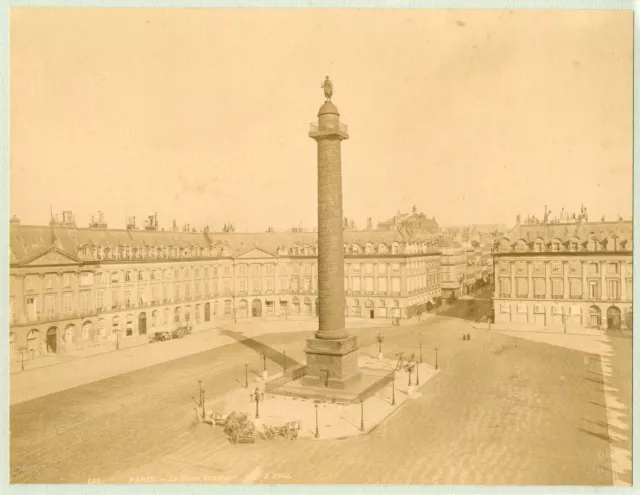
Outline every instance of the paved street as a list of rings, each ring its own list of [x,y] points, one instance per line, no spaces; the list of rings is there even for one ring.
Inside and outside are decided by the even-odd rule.
[[[434,316],[416,326],[385,327],[384,355],[394,357],[396,352],[418,353],[418,343],[422,337],[424,362],[434,365],[437,346],[440,373],[423,387],[421,396],[408,403],[366,436],[337,439],[264,442],[233,446],[227,442],[221,431],[196,422],[192,396],[197,395],[197,380],[202,378],[208,398],[225,392],[244,383],[244,363],[250,363],[253,378],[262,370],[258,353],[268,351],[270,374],[280,369],[283,359],[302,361],[302,342],[311,332],[293,332],[260,336],[18,404],[11,408],[11,481],[33,483],[140,482],[148,481],[211,483],[267,482],[276,483],[362,483],[611,485],[613,481],[601,367],[597,359],[585,359],[584,352],[473,328],[470,321]],[[353,330],[374,355],[377,328]],[[229,331],[225,337],[242,340],[242,333]],[[471,341],[461,341],[462,331],[472,335]]]

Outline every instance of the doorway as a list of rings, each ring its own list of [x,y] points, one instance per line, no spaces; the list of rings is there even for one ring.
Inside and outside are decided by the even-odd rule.
[[[139,334],[146,334],[147,332],[147,327],[146,314],[147,313],[143,312],[139,314]]]
[[[607,328],[611,330],[619,330],[621,326],[621,312],[617,307],[613,306],[607,310]]]
[[[55,327],[51,327],[47,332],[46,338],[48,351],[52,353],[56,353],[57,351],[57,328]]]
[[[374,311],[372,308],[370,311],[370,319],[374,319]]]

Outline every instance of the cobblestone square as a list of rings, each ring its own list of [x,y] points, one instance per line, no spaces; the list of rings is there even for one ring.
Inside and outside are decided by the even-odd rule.
[[[86,483],[90,478],[105,483],[172,482],[213,483],[344,483],[613,485],[610,443],[600,358],[597,354],[471,327],[471,322],[447,317],[435,317],[414,325],[385,328],[384,357],[393,361],[398,352],[418,355],[421,341],[424,365],[434,366],[437,346],[439,372],[420,388],[420,392],[366,435],[338,439],[301,437],[294,442],[256,440],[255,444],[231,445],[220,429],[198,422],[193,397],[197,395],[197,379],[202,379],[207,401],[244,387],[244,363],[249,363],[249,389],[261,384],[260,350],[273,349],[267,368],[274,374],[282,366],[277,357],[284,353],[292,361],[302,361],[301,345],[308,332],[289,332],[256,336],[243,341],[240,331],[234,333],[236,343],[20,403],[11,407],[11,470],[13,483]],[[362,355],[376,357],[378,344],[374,340],[380,328],[362,328],[351,331],[360,338]],[[470,333],[471,340],[462,340],[461,333]]]

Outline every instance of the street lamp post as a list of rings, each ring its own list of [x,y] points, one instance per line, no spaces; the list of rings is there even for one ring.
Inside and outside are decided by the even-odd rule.
[[[283,351],[283,371],[286,371],[287,367],[287,360],[286,351]]]
[[[251,401],[256,403],[256,408],[255,419],[259,419],[259,403],[264,400],[264,392],[260,392],[258,387],[257,386],[254,392],[250,394],[250,399]]]
[[[419,376],[419,364],[416,364],[415,369],[416,367],[416,386],[418,386],[420,385]]]
[[[267,373],[267,369],[266,354],[262,352],[261,357],[263,361],[263,379],[265,382],[266,383],[268,375]]]
[[[119,350],[119,335],[121,331],[119,328],[115,330],[116,338],[116,350]]]
[[[406,366],[405,368],[408,374],[408,387],[411,387],[412,385],[412,373],[415,367],[415,364],[411,361],[409,361]]]
[[[245,388],[248,388],[248,364],[245,364]]]
[[[395,397],[395,373],[392,382],[392,401],[391,405],[393,406],[396,404]]]
[[[319,438],[319,432],[318,413],[319,405],[317,402],[314,404],[315,410],[315,416],[316,422],[315,437],[316,439]]]
[[[379,345],[378,360],[381,360],[382,358],[382,343],[384,340],[384,336],[380,333],[378,333],[376,339]]]
[[[363,432],[365,431],[364,424],[364,400],[361,396],[360,403],[361,401],[361,420],[360,431]]]
[[[21,371],[24,371],[24,358],[28,351],[26,347],[23,346],[19,348],[19,350],[21,357]]]
[[[438,370],[438,350],[439,349],[435,348],[435,369]]]
[[[206,416],[205,411],[205,391],[203,388],[201,391],[201,395],[200,400],[201,398],[202,414],[202,419],[204,420]]]
[[[419,362],[421,365],[423,361],[422,352],[422,342],[420,342],[419,347],[419,352],[420,358]]]

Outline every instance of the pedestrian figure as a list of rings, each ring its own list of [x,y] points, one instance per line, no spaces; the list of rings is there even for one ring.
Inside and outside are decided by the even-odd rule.
[[[470,334],[467,334],[467,340],[470,340]]]

